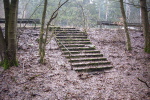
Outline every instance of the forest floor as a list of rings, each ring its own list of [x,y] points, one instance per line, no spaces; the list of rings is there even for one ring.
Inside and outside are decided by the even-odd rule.
[[[112,69],[100,72],[90,73],[84,73],[86,72],[79,73],[72,70],[70,65],[66,58],[64,58],[54,39],[47,45],[46,49],[46,64],[42,66],[39,62],[38,48],[38,44],[37,39],[38,39],[39,29],[33,30],[35,29],[28,29],[21,31],[24,33],[20,35],[18,46],[18,52],[17,54],[19,62],[19,67],[12,67],[4,72],[2,67],[0,67],[0,100],[150,100],[150,54],[144,53],[143,46],[144,48],[144,38],[142,32],[138,31],[130,31],[131,35],[132,45],[133,48],[132,51],[127,51],[125,48],[125,34],[123,30],[113,29],[115,30],[101,29],[90,29],[88,32],[88,37],[98,50],[100,50],[104,56],[108,58],[109,62],[110,60],[114,66]]]

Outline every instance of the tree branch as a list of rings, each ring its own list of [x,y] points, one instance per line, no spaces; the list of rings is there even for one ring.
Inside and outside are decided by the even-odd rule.
[[[55,18],[54,16],[58,17],[56,15],[58,15],[56,13],[58,13],[58,11],[65,3],[67,3],[69,0],[67,0],[63,3],[60,5],[61,0],[60,0],[58,8],[52,13],[52,15],[47,25],[49,26],[52,20]],[[56,14],[56,15],[55,14]],[[51,19],[52,19],[52,20]]]
[[[43,1],[41,1],[37,7],[35,9],[31,15],[28,19],[32,19],[31,18],[37,10],[42,4]],[[27,23],[25,23],[24,28],[25,28]]]

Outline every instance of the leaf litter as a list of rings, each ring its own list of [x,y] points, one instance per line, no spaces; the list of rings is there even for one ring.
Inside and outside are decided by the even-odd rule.
[[[132,51],[127,51],[125,48],[125,34],[123,30],[116,29],[112,30],[100,29],[90,29],[88,32],[88,37],[96,48],[102,52],[107,59],[113,63],[114,67],[113,69],[101,72],[84,73],[86,72],[79,73],[72,70],[70,64],[65,57],[63,57],[61,52],[54,38],[51,41],[46,48],[46,64],[43,65],[39,63],[38,46],[38,39],[39,29],[27,29],[23,30],[20,36],[18,44],[18,51],[17,55],[19,62],[19,67],[12,67],[4,72],[2,66],[0,69],[0,100],[150,100],[150,90],[146,85],[150,86],[150,54],[144,53],[143,46],[144,48],[144,40],[143,33],[139,31],[133,31],[135,30],[130,31],[131,34],[132,46],[133,47]],[[139,81],[139,79],[143,81]]]

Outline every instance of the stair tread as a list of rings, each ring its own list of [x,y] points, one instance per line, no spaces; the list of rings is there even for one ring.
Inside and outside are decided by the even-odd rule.
[[[84,62],[80,62],[72,63],[73,67],[75,65],[85,65],[92,64],[90,65],[95,64],[100,64],[98,63],[102,64],[100,63],[106,63],[110,64],[110,62],[106,60],[107,61],[98,61],[92,62],[94,61]]]
[[[70,53],[79,53],[77,54],[86,53],[91,53],[100,54],[100,51],[94,50],[90,50],[82,52],[78,51],[70,51]],[[67,54],[65,55],[69,54],[69,51],[64,51],[63,54]]]
[[[67,49],[66,48],[64,48],[63,47],[61,48],[62,51],[68,51],[69,50],[69,51],[81,51],[81,52],[86,50],[95,50],[95,48],[85,48],[85,47],[84,48],[81,48],[81,47],[80,48],[78,47],[78,48],[69,48],[67,47]],[[69,49],[67,50],[67,49]]]
[[[80,54],[72,54],[72,56],[81,56],[79,55],[83,56],[82,55],[86,56],[93,55],[104,55],[102,54],[93,54],[89,53],[89,54],[82,53]]]
[[[86,48],[85,49],[89,48],[93,48],[96,49],[93,47],[84,47],[86,46],[82,47],[67,47],[67,49],[82,49]],[[63,48],[62,47],[62,49],[63,49]]]
[[[63,55],[67,58],[79,58],[83,57],[84,58],[89,57],[87,58],[91,57],[89,58],[94,57],[102,57],[104,55],[102,54],[97,54],[93,55],[81,54],[73,54],[71,55]]]
[[[78,63],[81,62],[90,62],[103,61],[107,61],[107,59],[103,57],[99,58],[101,57],[98,58],[98,57],[93,58],[95,57],[90,58],[92,57],[88,58],[82,58],[72,59],[74,58],[69,59],[69,62],[73,63],[78,62]]]
[[[71,42],[65,41],[60,41],[64,44],[91,44],[91,42],[89,41],[76,41],[72,42],[71,40]]]
[[[79,71],[87,71],[88,72],[93,71],[97,71],[109,69],[113,68],[113,66],[111,65],[107,66],[109,65],[98,65],[100,66],[95,66],[81,67],[74,67],[73,70],[81,72]]]
[[[72,33],[70,34],[77,33],[84,33],[86,32],[76,31],[55,31],[55,33]]]
[[[92,58],[71,58],[71,60],[92,60],[90,61],[97,59],[107,59],[103,57],[94,57]]]
[[[73,29],[60,29],[58,30],[55,31],[79,31],[81,30]]]
[[[91,41],[88,39],[57,39],[60,41]]]
[[[56,36],[56,38],[87,38],[87,36]]]
[[[59,47],[65,47],[63,46],[68,47],[85,47],[85,45],[81,44],[76,45],[78,44],[64,44],[64,46],[60,45]]]
[[[69,34],[59,33],[55,35],[58,36],[87,36],[87,34],[82,34],[84,33],[80,34],[79,33],[77,34]]]

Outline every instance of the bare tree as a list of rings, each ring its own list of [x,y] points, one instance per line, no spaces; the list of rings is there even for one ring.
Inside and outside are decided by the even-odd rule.
[[[49,27],[52,21],[58,16],[58,12],[61,7],[69,1],[69,0],[64,1],[61,5],[61,0],[60,1],[57,8],[56,9],[52,14],[50,17],[50,18],[46,26],[46,30],[44,33],[44,29],[43,30],[44,27],[43,25],[43,27],[42,29],[41,27],[40,39],[39,48],[40,50],[39,49],[40,58],[40,62],[43,63],[44,63],[45,51],[45,47],[46,49],[48,35],[49,31]],[[47,7],[44,7],[43,14],[43,19],[42,17],[43,22],[41,23],[44,25],[45,22],[44,20],[46,19],[44,18],[46,14],[46,10],[45,12],[46,8]],[[47,3],[45,2],[44,6],[47,6]],[[52,36],[53,35],[49,36],[52,37]],[[42,36],[45,35],[44,37]]]
[[[131,46],[130,35],[128,29],[127,23],[126,20],[126,16],[123,3],[123,0],[120,0],[120,6],[123,19],[124,27],[126,35],[126,46],[127,50],[131,50],[132,49]]]
[[[43,39],[44,32],[44,28],[46,15],[47,5],[47,0],[45,0],[44,5],[43,13],[42,17],[42,21],[40,33],[39,46],[39,51],[40,59],[40,63],[44,63],[45,50],[44,47],[44,37]]]
[[[145,48],[144,46],[145,52],[150,53],[150,28],[149,30],[150,25],[149,27],[148,14],[146,0],[140,0],[141,12],[142,19],[143,29],[145,41]]]
[[[10,67],[11,66],[17,66],[16,50],[17,46],[16,42],[16,38],[17,24],[17,17],[18,5],[18,1],[20,0],[3,0],[4,4],[5,14],[5,38],[4,36],[1,31],[0,34],[1,34],[0,37],[5,40],[3,41],[2,45],[4,49],[6,47],[5,51],[3,52],[5,52],[4,59],[2,62],[2,63],[4,67],[4,69],[6,69]]]
[[[83,28],[85,33],[87,33],[87,27],[88,27],[87,23],[87,19],[85,13],[85,11],[83,5],[82,5],[79,3],[77,3],[81,9],[83,20]]]

